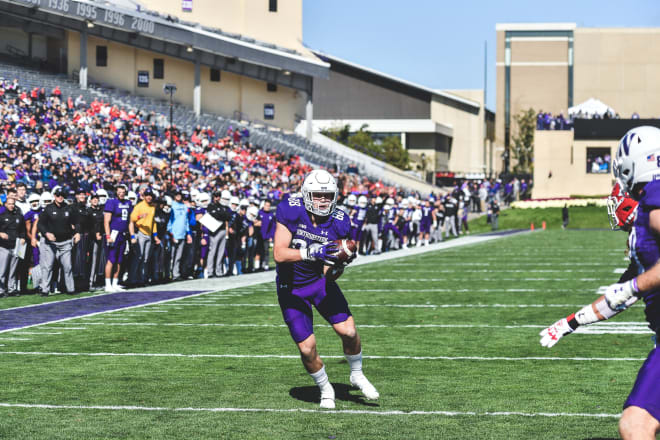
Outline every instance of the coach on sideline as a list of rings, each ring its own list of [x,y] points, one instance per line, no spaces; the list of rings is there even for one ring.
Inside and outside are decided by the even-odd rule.
[[[37,227],[43,238],[40,247],[40,257],[44,271],[41,289],[43,295],[47,295],[52,284],[53,270],[57,258],[63,270],[66,288],[68,293],[73,293],[75,289],[72,268],[71,252],[73,243],[77,243],[80,239],[78,219],[72,206],[68,205],[64,202],[64,196],[62,188],[57,188],[54,193],[54,203],[45,207],[37,222]]]
[[[0,297],[7,296],[7,291],[11,295],[18,294],[18,284],[17,273],[18,259],[13,253],[16,244],[16,240],[20,239],[22,245],[26,240],[26,232],[25,223],[20,209],[15,206],[15,199],[7,198],[5,206],[5,210],[0,215]]]
[[[154,219],[156,207],[153,202],[154,196],[152,189],[148,188],[143,191],[142,196],[143,200],[138,203],[134,208],[130,216],[129,230],[131,235],[131,242],[135,250],[135,257],[133,266],[131,269],[131,284],[144,285],[148,280],[149,259],[151,252],[153,238],[157,247],[161,244],[157,234],[156,225]],[[137,225],[137,232],[134,230]]]

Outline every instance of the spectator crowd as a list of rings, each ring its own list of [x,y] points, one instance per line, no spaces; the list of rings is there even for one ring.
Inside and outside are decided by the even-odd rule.
[[[276,221],[274,208],[289,192],[296,191],[311,166],[297,156],[288,156],[251,145],[248,129],[235,127],[220,135],[208,127],[197,127],[189,134],[175,128],[163,129],[162,116],[124,109],[96,100],[92,102],[63,97],[58,88],[48,92],[43,89],[23,90],[17,81],[0,81],[0,181],[3,185],[0,198],[0,296],[32,292],[47,295],[59,292],[74,293],[102,288],[111,292],[133,287],[194,278],[212,278],[270,269],[270,254]],[[340,206],[350,214],[353,226],[352,234],[363,254],[378,253],[410,246],[420,246],[468,231],[467,216],[471,209],[481,212],[501,200],[505,203],[525,192],[526,183],[487,181],[476,184],[464,183],[443,195],[422,198],[353,174],[337,174],[340,190]]]

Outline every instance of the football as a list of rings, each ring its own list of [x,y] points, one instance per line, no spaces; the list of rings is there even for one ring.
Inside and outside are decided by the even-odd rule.
[[[349,239],[340,239],[333,242],[337,246],[338,250],[336,254],[337,258],[337,264],[341,264],[345,263],[350,260],[354,257],[357,251],[357,242]]]

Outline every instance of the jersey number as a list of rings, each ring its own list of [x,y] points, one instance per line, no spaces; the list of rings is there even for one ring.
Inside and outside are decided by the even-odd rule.
[[[122,209],[121,212],[121,217],[122,221],[126,221],[128,218],[128,209]]]

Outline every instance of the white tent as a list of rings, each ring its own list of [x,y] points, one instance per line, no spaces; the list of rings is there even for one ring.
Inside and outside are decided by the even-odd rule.
[[[591,98],[584,102],[569,108],[568,111],[570,117],[575,117],[590,118],[596,115],[602,117],[608,112],[612,117],[616,114],[615,110],[596,98]]]

